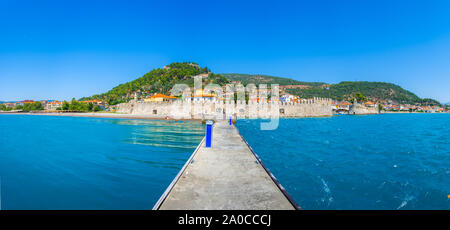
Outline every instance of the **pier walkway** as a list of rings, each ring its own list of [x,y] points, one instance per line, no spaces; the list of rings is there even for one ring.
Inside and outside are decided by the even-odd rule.
[[[300,209],[273,176],[264,166],[258,157],[243,139],[234,125],[230,126],[224,121],[218,121],[213,128],[212,148],[206,148],[204,139],[199,145],[185,165],[152,209],[169,210],[288,210]]]

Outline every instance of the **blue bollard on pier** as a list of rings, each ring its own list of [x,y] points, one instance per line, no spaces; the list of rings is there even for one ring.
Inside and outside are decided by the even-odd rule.
[[[212,137],[212,131],[213,121],[209,120],[206,123],[206,145],[205,147],[209,148],[211,147]]]

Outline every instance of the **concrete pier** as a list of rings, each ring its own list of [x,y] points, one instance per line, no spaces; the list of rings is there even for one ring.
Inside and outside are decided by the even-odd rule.
[[[206,148],[204,139],[200,144],[182,169],[153,208],[163,210],[289,210],[300,209],[297,205],[266,167],[262,163],[259,158],[241,136],[235,126],[231,126],[225,121],[220,121],[213,126],[212,148]]]

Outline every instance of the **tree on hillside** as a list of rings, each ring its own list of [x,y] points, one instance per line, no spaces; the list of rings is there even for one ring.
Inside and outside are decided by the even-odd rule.
[[[367,101],[367,99],[362,93],[358,92],[354,94],[354,98],[358,101],[356,102],[363,103]]]
[[[421,104],[427,105],[430,106],[437,106],[442,105],[439,102],[433,99],[427,98],[425,98],[421,100]]]

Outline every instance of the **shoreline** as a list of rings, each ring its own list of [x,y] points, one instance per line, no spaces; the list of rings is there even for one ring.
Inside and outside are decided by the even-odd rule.
[[[204,119],[197,119],[193,118],[187,119],[177,119],[169,117],[166,118],[156,117],[152,115],[140,115],[134,114],[112,113],[92,113],[94,112],[82,113],[78,112],[72,113],[67,113],[57,112],[53,113],[49,112],[50,113],[40,112],[0,112],[0,114],[19,115],[25,115],[48,116],[72,117],[80,117],[103,118],[108,118],[131,119],[136,119],[159,120],[170,120],[174,121],[179,120],[177,121],[183,120],[188,121],[201,121]],[[323,118],[332,117],[333,115],[328,116],[316,116],[294,117],[278,117],[281,118],[287,119],[291,118],[295,119],[296,118]],[[244,118],[247,119],[270,119],[268,118]]]
[[[155,117],[151,115],[140,115],[132,114],[110,113],[53,113],[40,113],[18,112],[0,112],[0,115],[4,114],[7,115],[24,115],[47,116],[71,117],[79,117],[102,118],[108,118],[129,119],[133,119],[156,120],[183,120],[200,121],[203,119],[176,119],[168,117],[167,118]],[[412,112],[385,112],[378,114],[369,114],[371,115],[394,114],[450,114],[450,113],[434,113]],[[331,116],[320,116],[314,117],[310,116],[306,117],[282,117],[285,118],[315,118],[332,117],[340,114],[334,114]],[[360,115],[365,115],[364,113]]]
[[[106,113],[37,113],[15,112],[0,112],[0,116],[2,114],[16,115],[47,116],[71,117],[79,117],[100,118],[108,118],[129,119],[134,119],[155,120],[182,120],[201,121],[201,119],[184,119],[164,118],[156,117],[149,115],[138,115],[128,114]]]
[[[389,112],[384,112],[380,114],[450,114],[450,112],[436,112],[432,113],[422,112],[411,112],[407,111],[395,112],[387,111]]]

